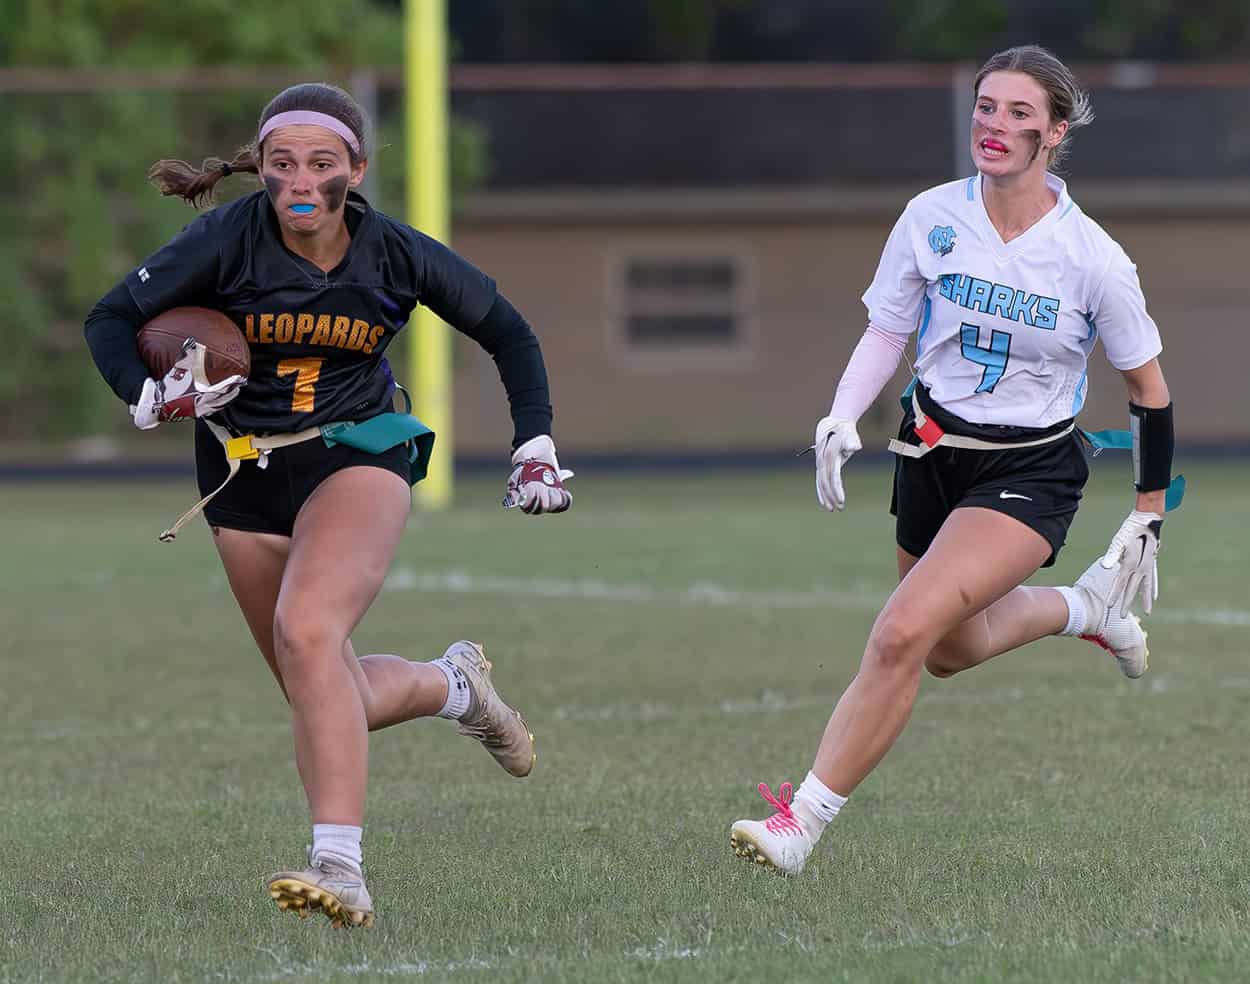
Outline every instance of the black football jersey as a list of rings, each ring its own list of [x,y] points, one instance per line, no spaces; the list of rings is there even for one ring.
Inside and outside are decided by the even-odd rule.
[[[285,247],[267,192],[260,191],[203,214],[126,277],[125,283],[146,320],[170,308],[191,305],[213,308],[229,315],[244,333],[250,346],[251,372],[242,393],[213,418],[239,433],[285,433],[344,420],[360,421],[390,408],[394,383],[385,352],[418,303],[426,306],[453,327],[465,332],[481,322],[496,298],[495,282],[443,244],[372,209],[360,195],[350,192],[344,209],[352,239],[341,264],[327,273]]]

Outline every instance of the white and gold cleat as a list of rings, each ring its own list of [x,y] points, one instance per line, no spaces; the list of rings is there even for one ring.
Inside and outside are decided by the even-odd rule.
[[[450,645],[443,657],[459,668],[468,680],[471,692],[469,708],[459,720],[458,733],[477,739],[503,768],[513,776],[520,778],[529,775],[535,763],[534,737],[519,712],[504,702],[496,690],[490,676],[492,665],[485,657],[481,646],[465,639]]]
[[[1143,630],[1139,618],[1133,613],[1122,615],[1107,608],[1106,600],[1117,574],[1116,568],[1106,569],[1097,559],[1075,583],[1074,589],[1079,592],[1086,606],[1086,620],[1080,638],[1098,645],[1113,655],[1122,673],[1131,680],[1141,677],[1148,667],[1147,633]]]
[[[793,786],[787,782],[780,786],[776,798],[766,783],[759,783],[759,793],[775,808],[775,813],[764,821],[740,820],[731,826],[731,844],[737,856],[780,874],[790,876],[800,874],[814,847],[814,842],[791,809]]]
[[[270,896],[281,910],[295,912],[302,919],[317,911],[324,913],[336,928],[370,927],[374,921],[374,913],[370,897],[362,876],[349,868],[327,860],[314,863],[310,860],[310,866],[302,871],[280,871],[270,877],[267,884]]]

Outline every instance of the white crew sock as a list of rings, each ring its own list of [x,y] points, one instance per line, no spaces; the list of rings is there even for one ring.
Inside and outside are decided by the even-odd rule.
[[[313,845],[310,859],[314,865],[322,859],[333,861],[360,874],[362,863],[362,827],[349,825],[327,824],[313,824]]]
[[[445,658],[439,658],[430,664],[439,668],[446,677],[448,689],[446,700],[441,710],[437,712],[437,717],[458,720],[468,711],[471,700],[471,692],[469,683],[461,669]]]
[[[813,772],[809,771],[795,795],[793,810],[814,843],[818,842],[827,824],[837,815],[849,798],[831,791]]]
[[[1085,625],[1087,617],[1087,611],[1085,603],[1079,591],[1071,587],[1061,586],[1054,589],[1059,592],[1067,604],[1069,612],[1067,624],[1058,634],[1064,636],[1079,636],[1086,632]]]

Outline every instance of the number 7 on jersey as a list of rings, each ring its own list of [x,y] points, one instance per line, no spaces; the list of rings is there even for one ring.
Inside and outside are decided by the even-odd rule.
[[[312,412],[315,404],[315,388],[324,359],[307,357],[282,360],[278,363],[276,371],[278,376],[284,376],[292,374],[296,376],[291,406],[292,412]]]

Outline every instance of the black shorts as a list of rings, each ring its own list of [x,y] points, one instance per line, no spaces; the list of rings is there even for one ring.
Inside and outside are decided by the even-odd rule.
[[[328,446],[318,438],[270,452],[266,469],[259,468],[255,460],[244,460],[238,473],[204,509],[204,515],[210,526],[291,536],[298,511],[321,482],[332,474],[347,467],[370,466],[392,471],[407,483],[410,475],[407,446],[401,444],[380,454],[374,454],[342,445]],[[203,497],[219,486],[228,474],[228,465],[223,446],[202,421],[197,421],[195,435],[197,483]]]
[[[1010,515],[1043,536],[1052,548],[1043,568],[1053,565],[1075,515],[1089,472],[1082,441],[1076,432],[1037,447],[991,451],[938,447],[919,458],[896,457],[891,514],[897,517],[896,540],[899,547],[916,558],[924,554],[949,514],[958,507],[982,507]],[[1003,428],[980,428],[945,413],[926,399],[921,407],[948,432],[989,439],[1030,439],[1019,429],[1012,435]],[[913,414],[907,412],[899,429],[899,439],[916,444]]]

